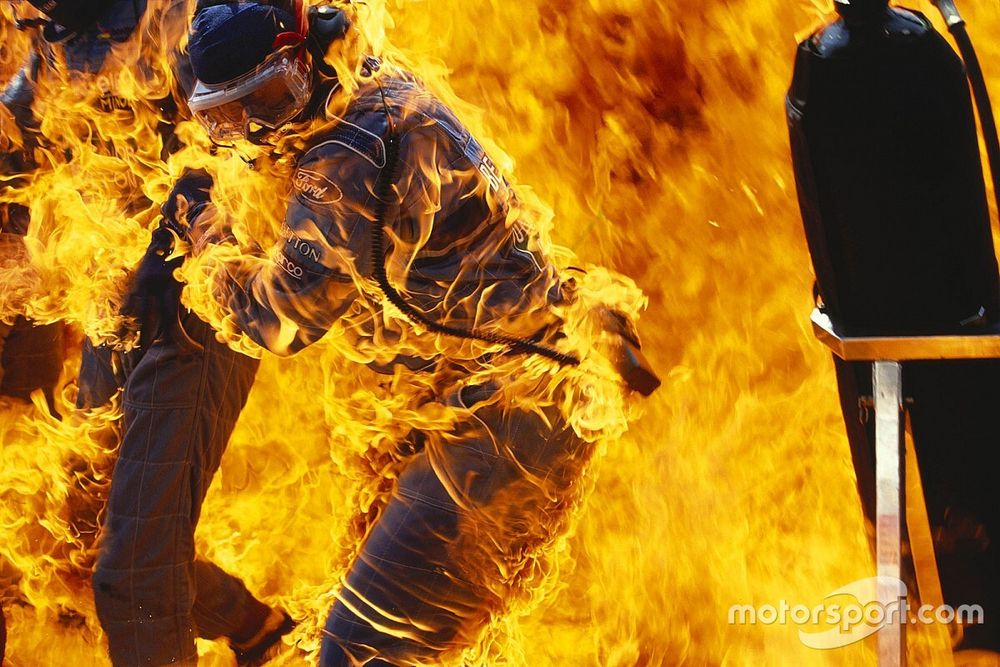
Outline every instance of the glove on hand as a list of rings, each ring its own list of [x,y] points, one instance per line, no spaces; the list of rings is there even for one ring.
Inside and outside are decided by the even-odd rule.
[[[183,262],[183,255],[176,252],[176,239],[186,239],[190,231],[190,223],[209,202],[213,179],[206,171],[200,169],[185,171],[175,184],[167,200],[161,207],[162,219],[159,226],[153,232],[151,241],[144,256],[136,268],[121,313],[138,321],[140,348],[147,348],[158,339],[173,337],[178,322],[182,285],[174,276],[174,272]]]
[[[202,169],[186,169],[177,181],[167,199],[161,207],[161,213],[163,217],[163,224],[169,227],[179,236],[185,239],[189,237],[192,224],[201,212],[210,202],[210,191],[214,183],[212,176]]]
[[[153,232],[151,242],[133,274],[121,313],[138,321],[139,330],[139,347],[145,349],[158,339],[171,335],[178,316],[182,285],[172,274],[183,262],[183,255],[174,255],[175,237],[170,228],[163,224]]]

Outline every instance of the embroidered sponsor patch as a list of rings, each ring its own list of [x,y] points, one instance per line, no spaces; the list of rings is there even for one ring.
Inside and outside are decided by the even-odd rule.
[[[290,254],[297,254],[317,264],[321,264],[321,254],[319,250],[311,244],[301,239],[297,236],[293,234],[286,240],[286,252]]]
[[[132,105],[130,101],[116,93],[116,88],[112,79],[106,75],[100,75],[96,81],[96,87],[99,92],[99,96],[97,100],[97,106],[99,110],[105,113],[110,113],[118,110],[127,111],[133,111]]]
[[[303,279],[306,273],[305,269],[300,265],[279,252],[275,254],[274,259],[278,266],[291,276],[299,280]]]
[[[464,152],[467,158],[474,164],[485,179],[486,179],[488,191],[497,192],[501,190],[501,187],[504,183],[498,168],[482,147],[480,143],[474,138],[470,137],[465,147]]]
[[[330,117],[338,121],[337,126],[327,137],[325,141],[311,149],[315,151],[327,145],[340,145],[354,152],[368,161],[375,167],[380,168],[384,167],[386,163],[386,155],[384,143],[381,137],[365,128],[335,116]]]
[[[331,180],[318,172],[299,168],[295,173],[293,180],[294,189],[306,200],[316,204],[326,205],[340,201],[343,197],[343,193],[339,186]]]

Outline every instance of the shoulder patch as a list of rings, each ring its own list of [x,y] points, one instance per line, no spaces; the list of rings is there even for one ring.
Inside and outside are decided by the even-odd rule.
[[[343,199],[343,192],[339,186],[321,173],[299,167],[295,172],[293,178],[293,185],[298,195],[307,201],[315,204],[326,205],[335,203]]]
[[[358,154],[378,168],[383,168],[386,163],[386,154],[384,142],[380,136],[360,126],[337,117],[338,123],[323,142],[316,145],[312,150],[315,150],[327,145],[340,145]]]

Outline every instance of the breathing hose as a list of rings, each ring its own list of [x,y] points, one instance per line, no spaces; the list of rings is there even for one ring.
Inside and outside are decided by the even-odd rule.
[[[399,145],[383,89],[379,86],[390,132],[386,144],[386,161],[375,187],[376,198],[375,223],[372,227],[372,248],[375,278],[384,296],[412,322],[440,334],[507,346],[512,351],[543,356],[562,365],[577,366],[581,362],[578,358],[527,339],[490,331],[455,327],[432,320],[408,303],[389,281],[387,274],[384,243],[386,219],[393,196],[392,189],[398,176],[399,154]]]
[[[971,86],[977,109],[983,138],[985,143],[996,202],[1000,212],[1000,141],[992,106],[981,65],[966,27],[966,22],[959,12],[953,0],[932,0],[944,19],[959,48],[960,53],[966,67],[967,76]]]

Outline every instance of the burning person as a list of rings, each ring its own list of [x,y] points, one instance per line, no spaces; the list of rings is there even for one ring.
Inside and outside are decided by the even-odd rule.
[[[175,664],[196,660],[193,637],[228,637],[242,662],[253,660],[290,625],[286,616],[257,600],[239,580],[210,563],[195,559],[193,533],[202,502],[253,381],[258,362],[217,343],[210,328],[192,316],[176,324],[183,336],[172,330],[177,318],[176,306],[162,326],[144,326],[140,347],[112,366],[107,348],[85,352],[80,384],[80,405],[88,408],[103,404],[124,384],[122,441],[113,475],[100,555],[93,581],[96,605],[114,665]],[[113,196],[126,214],[140,218],[154,209],[142,186],[167,172],[163,159],[180,146],[172,128],[180,112],[168,82],[185,80],[186,61],[175,60],[172,74],[160,70],[166,52],[178,42],[187,24],[186,3],[137,0],[31,0],[48,18],[22,22],[41,31],[30,61],[1,97],[16,125],[3,133],[17,149],[4,157],[5,175],[20,175],[15,187],[29,179],[39,154],[74,160],[95,153],[107,157],[115,172]],[[37,387],[51,397],[62,366],[61,323],[42,328],[21,317],[5,333],[3,391],[25,398]],[[25,203],[13,198],[3,205],[4,243],[21,249],[31,215]],[[151,303],[162,316],[171,306],[170,296],[155,290],[144,275],[137,275],[127,305],[136,313]],[[136,72],[149,78],[137,85]],[[117,136],[109,126],[126,128]]]
[[[224,201],[210,203],[208,191],[182,183],[170,200],[183,201],[164,226],[188,238],[195,251],[183,268],[186,302],[221,329],[280,355],[295,354],[336,327],[347,353],[361,362],[359,376],[391,377],[392,386],[412,396],[413,414],[432,413],[447,427],[428,428],[418,418],[399,456],[407,457],[390,498],[360,547],[327,620],[320,660],[326,666],[442,664],[473,644],[491,619],[505,611],[544,576],[544,556],[584,493],[586,470],[598,441],[626,428],[627,391],[651,392],[659,383],[642,358],[632,324],[644,300],[632,282],[599,268],[564,276],[548,256],[547,245],[530,223],[532,213],[456,115],[410,74],[376,58],[351,59],[359,39],[342,10],[326,7],[304,13],[299,3],[202,3],[193,22],[188,51],[198,81],[188,105],[214,141],[223,146],[248,140],[294,154],[296,161],[280,241],[269,258],[242,252],[238,222],[227,220]],[[150,274],[169,272],[178,260],[155,243],[138,271]],[[287,183],[275,183],[276,197],[288,191]]]
[[[0,92],[0,175],[4,197],[0,207],[0,261],[3,265],[3,296],[0,300],[0,398],[8,415],[29,407],[34,392],[41,391],[51,414],[57,415],[56,400],[69,341],[64,322],[41,322],[27,315],[26,301],[48,297],[36,281],[36,267],[28,253],[28,232],[38,240],[38,228],[66,224],[68,220],[55,218],[44,204],[36,208],[32,180],[41,173],[49,173],[90,151],[106,156],[123,155],[114,141],[95,129],[97,119],[108,121],[139,105],[150,110],[151,119],[161,118],[155,99],[124,98],[110,85],[138,42],[144,17],[159,11],[147,11],[146,2],[57,0],[30,2],[45,18],[23,18],[21,3],[10,3],[16,27],[32,36],[27,61]],[[74,480],[87,480],[71,488],[73,512],[74,549],[86,550],[92,547],[99,501],[86,486],[94,477],[85,473]],[[79,399],[90,408],[106,402],[117,388],[113,379],[109,386],[96,378],[112,375],[108,362],[88,364],[103,371],[83,381]],[[125,160],[117,163],[130,176],[116,192],[123,206],[134,213],[153,204],[136,186],[141,177],[127,168],[149,161],[139,160],[127,166]],[[68,549],[66,536],[58,535],[50,545],[32,539],[32,549],[53,551]],[[3,539],[5,555],[17,561],[18,539]],[[15,568],[3,568],[5,558],[0,563],[6,584],[21,577]],[[93,461],[66,461],[67,468],[87,468]],[[155,119],[149,132],[155,137],[161,128]],[[78,87],[61,85],[70,80],[90,84]],[[140,124],[134,118],[130,130]]]

